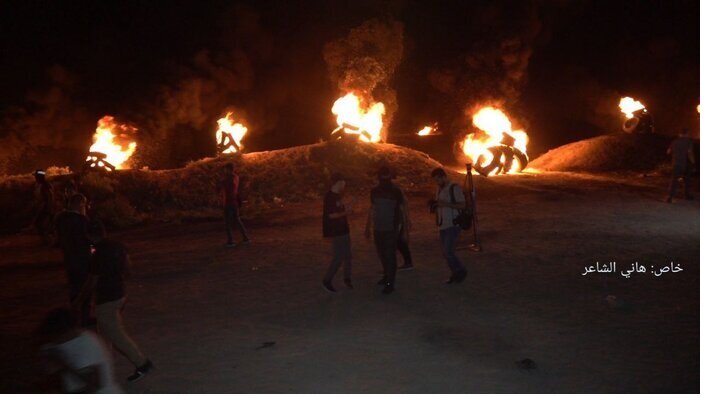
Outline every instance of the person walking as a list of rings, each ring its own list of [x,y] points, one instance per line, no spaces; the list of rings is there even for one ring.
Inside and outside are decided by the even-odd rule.
[[[343,195],[346,185],[346,180],[339,174],[333,174],[331,181],[331,187],[324,199],[323,214],[323,236],[331,242],[333,256],[326,274],[322,282],[325,289],[330,292],[337,292],[332,284],[333,279],[340,266],[344,264],[344,282],[347,287],[351,289],[353,288],[351,277],[351,247],[350,232],[347,217],[351,214],[352,210],[343,203]]]
[[[125,246],[121,242],[108,238],[104,226],[98,221],[92,221],[89,227],[89,237],[93,241],[95,250],[92,261],[90,274],[78,300],[79,302],[94,293],[98,333],[102,336],[120,352],[125,355],[136,368],[134,373],[127,378],[130,383],[142,378],[154,368],[152,362],[145,356],[125,330],[122,318],[122,313],[126,298],[126,289],[124,280],[130,276],[130,259]]]
[[[59,246],[62,250],[65,269],[69,286],[69,298],[71,302],[76,301],[89,275],[91,259],[91,242],[87,235],[88,221],[86,214],[86,197],[79,193],[72,195],[68,201],[67,208],[56,216],[56,229]],[[86,297],[77,307],[78,314],[77,323],[82,327],[88,327],[90,318],[90,297]]]
[[[400,236],[405,234],[404,241],[408,241],[408,230],[401,232],[401,225],[408,226],[408,217],[405,197],[401,189],[392,183],[392,171],[387,167],[381,167],[378,172],[379,184],[371,190],[370,198],[371,204],[369,209],[365,231],[365,236],[368,240],[373,234],[375,246],[385,274],[378,284],[384,285],[383,294],[391,294],[395,289],[395,281],[397,266],[396,251]]]
[[[451,182],[445,171],[441,168],[437,168],[431,172],[431,176],[436,183],[438,188],[433,206],[436,211],[436,223],[438,227],[443,254],[451,271],[451,275],[446,283],[460,283],[466,278],[467,272],[465,268],[455,252],[456,245],[460,235],[461,229],[454,221],[459,214],[459,210],[466,207],[464,194],[459,185]]]
[[[240,181],[239,177],[234,171],[234,166],[231,162],[224,166],[225,175],[220,185],[220,189],[224,211],[224,215],[227,235],[228,240],[226,244],[229,248],[237,246],[233,240],[232,229],[234,224],[242,236],[243,243],[249,243],[250,239],[240,217],[240,204],[239,187]]]
[[[62,383],[62,389],[64,393],[83,393],[118,394],[123,392],[114,380],[113,367],[113,361],[109,352],[102,341],[92,332],[78,327],[70,311],[64,308],[58,308],[49,312],[40,325],[39,332],[45,344],[41,346],[40,353],[48,373],[60,375]]]
[[[690,192],[691,178],[691,169],[690,165],[696,165],[693,149],[693,142],[690,136],[689,129],[683,128],[677,138],[673,140],[667,152],[667,154],[672,156],[672,175],[668,195],[664,202],[671,203],[679,188],[679,179],[683,179],[684,189],[684,197],[688,200],[693,200],[694,198]]]

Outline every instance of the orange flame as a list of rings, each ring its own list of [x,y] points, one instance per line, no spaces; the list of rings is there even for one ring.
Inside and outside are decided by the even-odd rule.
[[[133,141],[132,136],[138,129],[134,127],[126,124],[118,124],[112,116],[106,115],[98,121],[97,127],[93,137],[93,143],[89,151],[102,153],[106,155],[105,160],[111,164],[117,169],[129,169],[127,162],[136,150],[137,143]]]
[[[417,132],[418,137],[419,136],[428,136],[432,135],[437,134],[438,130],[438,125],[439,124],[435,123],[431,126],[426,126]]]
[[[528,135],[524,130],[513,130],[512,124],[508,116],[500,109],[493,107],[483,107],[473,115],[472,119],[473,125],[482,132],[476,133],[471,133],[467,135],[461,144],[462,151],[471,160],[473,164],[478,165],[481,160],[491,160],[495,156],[488,150],[492,147],[505,144],[519,150],[524,154],[527,154]],[[519,163],[511,163],[510,173],[519,172],[521,167]],[[502,154],[501,159],[501,165],[507,162]],[[489,175],[495,175],[499,171],[491,171]]]
[[[353,93],[348,94],[336,100],[331,110],[336,117],[336,121],[340,129],[343,129],[346,134],[358,134],[362,140],[368,142],[380,142],[382,139],[381,133],[383,126],[383,116],[385,113],[385,107],[383,103],[379,102],[370,102],[367,106],[363,105],[361,99]]]
[[[242,150],[242,146],[241,142],[249,129],[242,124],[235,122],[235,120],[232,116],[233,112],[229,112],[217,121],[218,129],[216,132],[216,140],[220,149],[220,152],[224,154],[235,153]]]
[[[645,106],[639,101],[637,101],[630,97],[621,98],[619,105],[622,113],[629,119],[634,117],[634,112],[641,110],[645,110]]]

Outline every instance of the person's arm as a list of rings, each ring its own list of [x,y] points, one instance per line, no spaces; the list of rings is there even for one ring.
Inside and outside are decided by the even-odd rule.
[[[123,247],[124,260],[123,265],[123,276],[126,278],[130,279],[132,276],[132,264],[131,259],[128,252],[127,252],[126,248]]]
[[[410,232],[412,228],[411,224],[410,215],[410,210],[407,197],[406,197],[405,193],[402,192],[403,205],[402,210],[404,229],[405,231]]]
[[[368,240],[371,236],[371,231],[373,224],[373,214],[374,210],[373,209],[373,205],[370,205],[368,212],[367,219],[365,227],[365,236]]]
[[[72,308],[78,308],[82,304],[88,299],[95,288],[97,281],[97,275],[91,272],[88,276],[78,295],[76,297],[71,304]]]

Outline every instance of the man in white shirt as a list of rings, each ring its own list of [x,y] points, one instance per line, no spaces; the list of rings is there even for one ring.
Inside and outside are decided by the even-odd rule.
[[[465,198],[464,194],[460,186],[451,182],[446,173],[442,168],[436,168],[431,175],[437,184],[438,189],[434,206],[436,210],[436,222],[439,229],[440,237],[444,256],[452,273],[446,283],[461,283],[466,277],[467,273],[465,268],[460,260],[455,253],[456,244],[461,232],[461,228],[454,223],[455,218],[460,214],[460,210],[466,208]]]
[[[47,363],[49,373],[61,375],[64,393],[122,393],[121,388],[115,383],[111,356],[104,344],[93,332],[77,328],[74,319],[68,309],[55,309],[49,313],[42,323],[40,332],[48,343],[40,348]]]

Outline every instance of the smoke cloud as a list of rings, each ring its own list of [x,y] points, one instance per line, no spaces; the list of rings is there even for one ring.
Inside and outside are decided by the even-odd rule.
[[[384,141],[388,135],[388,129],[398,108],[398,103],[395,90],[390,86],[390,81],[403,56],[403,46],[404,32],[402,23],[393,19],[383,20],[371,19],[350,30],[347,36],[328,43],[324,46],[323,56],[328,68],[331,81],[335,84],[342,94],[353,92],[359,94],[368,101],[380,101],[385,104],[384,128],[381,133]]]

